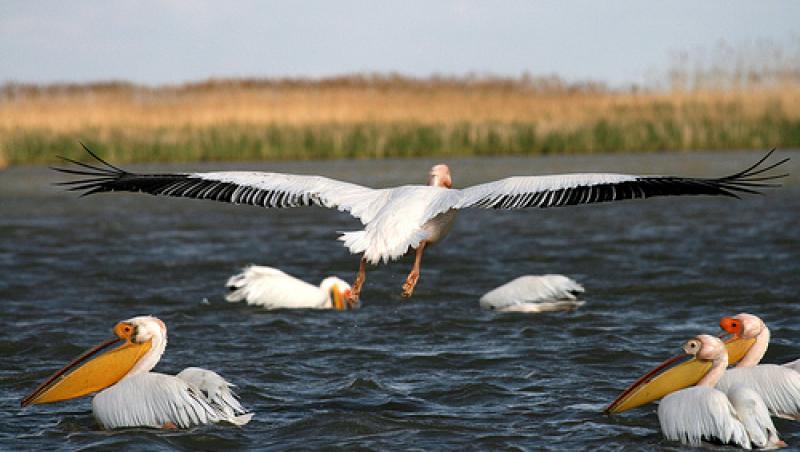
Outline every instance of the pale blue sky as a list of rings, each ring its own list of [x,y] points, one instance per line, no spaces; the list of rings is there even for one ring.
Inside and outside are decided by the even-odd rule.
[[[464,0],[344,1],[251,1],[170,0],[156,1],[112,0],[70,1],[7,0],[0,2],[0,82],[13,81],[29,82],[123,80],[152,84],[170,83],[214,77],[325,76],[358,72],[396,72],[419,76],[434,74],[458,75],[470,72],[515,76],[528,72],[535,75],[558,74],[570,80],[596,79],[616,84],[645,82],[655,74],[663,75],[673,53],[684,50],[695,55],[713,49],[720,40],[743,46],[767,39],[776,43],[797,42],[800,31],[800,1],[761,0],[757,1],[468,1]]]

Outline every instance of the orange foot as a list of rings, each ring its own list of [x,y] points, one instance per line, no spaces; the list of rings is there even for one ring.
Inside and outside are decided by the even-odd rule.
[[[177,425],[174,423],[170,421],[168,421],[161,427],[164,429],[178,429]]]
[[[407,280],[403,286],[403,291],[401,295],[404,298],[410,298],[412,295],[416,285],[419,278],[419,272],[413,272],[408,276]]]

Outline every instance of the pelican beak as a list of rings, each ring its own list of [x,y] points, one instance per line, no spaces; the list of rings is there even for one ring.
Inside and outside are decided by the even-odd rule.
[[[728,352],[729,364],[732,365],[740,361],[755,342],[755,338],[745,339],[740,336],[742,329],[742,324],[741,320],[731,317],[723,317],[720,321],[720,328],[725,331],[718,336],[726,343]]]
[[[711,361],[698,360],[686,354],[680,354],[665,361],[638,379],[626,389],[603,411],[607,414],[617,414],[640,406],[659,399],[671,393],[696,384],[709,370],[712,365]],[[730,363],[735,356],[737,361],[741,359],[754,342],[754,339],[733,338],[726,341]]]
[[[734,365],[740,361],[754,344],[756,339],[752,338],[747,339],[734,335],[730,335],[726,333],[719,334],[727,348],[729,365]]]
[[[333,305],[333,309],[340,311],[346,309],[344,299],[338,287],[338,285],[334,284],[331,289],[331,298]]]
[[[55,373],[21,401],[21,405],[51,403],[79,397],[99,391],[114,384],[124,377],[151,347],[151,341],[136,343],[131,340],[135,337],[135,326],[125,322],[119,322],[113,330],[118,335],[94,347],[81,355]],[[110,347],[120,344],[115,348]]]
[[[358,298],[353,296],[352,291],[350,288],[344,290],[343,296],[344,294],[344,299],[347,305],[347,308],[351,310],[359,308],[360,303]]]

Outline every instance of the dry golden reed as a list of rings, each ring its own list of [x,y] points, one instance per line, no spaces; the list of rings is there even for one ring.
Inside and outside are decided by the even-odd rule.
[[[392,76],[350,77],[321,80],[227,80],[151,88],[122,83],[41,86],[7,85],[0,92],[0,160],[12,164],[54,161],[55,154],[77,155],[77,143],[82,140],[121,161],[371,157],[447,154],[532,154],[554,152],[594,152],[668,149],[785,147],[800,145],[800,84],[788,84],[719,90],[610,90],[596,84],[568,85],[556,79],[414,79]]]

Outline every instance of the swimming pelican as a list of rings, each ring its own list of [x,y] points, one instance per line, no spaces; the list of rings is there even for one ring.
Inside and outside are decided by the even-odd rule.
[[[566,276],[554,274],[540,275],[528,275],[519,277],[488,292],[481,297],[480,304],[482,308],[506,312],[521,312],[534,313],[569,310],[576,309],[586,303],[576,298],[585,291],[582,286]]]
[[[267,309],[277,309],[282,308],[295,309],[302,308],[343,310],[356,307],[351,295],[351,286],[343,280],[333,276],[325,278],[318,286],[314,286],[274,268],[263,266],[250,265],[240,273],[229,278],[226,285],[231,291],[226,297],[226,301],[233,302],[245,301],[249,305],[262,306]]]
[[[375,189],[320,176],[257,172],[220,172],[165,174],[136,174],[121,169],[106,162],[84,146],[85,150],[101,165],[91,165],[63,158],[84,169],[54,168],[59,171],[87,177],[62,183],[85,194],[119,191],[143,192],[155,195],[209,199],[237,204],[247,204],[270,208],[281,208],[316,205],[346,211],[361,221],[364,230],[343,233],[339,238],[352,254],[362,254],[357,276],[352,288],[352,297],[358,298],[365,279],[366,264],[386,263],[405,255],[410,249],[415,251],[414,264],[403,286],[402,297],[411,297],[419,277],[421,260],[425,248],[443,239],[449,231],[459,211],[466,208],[518,209],[530,207],[542,208],[674,195],[715,195],[738,197],[736,193],[757,193],[758,188],[776,186],[765,182],[787,176],[763,174],[786,162],[789,158],[761,167],[774,149],[753,165],[737,173],[719,178],[695,178],[668,176],[645,176],[605,173],[570,174],[539,176],[513,177],[454,190],[448,165],[440,164],[431,168],[427,186],[410,185],[391,188]]]
[[[693,386],[684,378],[674,378],[669,381],[670,391],[661,401],[658,408],[658,416],[662,432],[667,439],[698,447],[703,440],[733,445],[748,449],[753,447],[766,448],[782,447],[786,444],[781,441],[762,399],[750,388],[740,385],[733,388],[726,394],[714,388],[728,365],[728,355],[725,345],[719,339],[709,335],[699,335],[683,344],[684,353],[669,360],[654,369],[638,381],[644,386],[652,384],[651,376],[689,356],[695,357],[691,361],[680,364],[671,369],[682,369],[687,375],[695,373],[701,369],[695,363],[703,363],[699,381]],[[673,377],[679,374],[673,371]]]
[[[790,366],[793,365],[759,364],[767,349],[770,338],[770,331],[760,318],[751,314],[741,313],[737,315],[721,319],[720,326],[726,331],[737,337],[748,339],[756,339],[754,344],[734,369],[729,370],[716,386],[724,392],[737,385],[746,385],[758,393],[763,399],[770,412],[777,416],[790,419],[800,420],[800,374]]]
[[[631,384],[603,411],[607,414],[617,414],[660,399],[677,389],[694,385],[708,372],[711,366],[711,362],[696,359],[692,359],[680,365],[670,367],[677,358],[673,358],[661,364]],[[733,337],[725,342],[729,364],[738,363],[756,341],[751,338]],[[678,387],[676,382],[680,382],[684,386]]]
[[[93,416],[102,427],[108,429],[127,427],[188,428],[197,425],[224,421],[237,425],[245,425],[252,417],[252,413],[247,413],[230,389],[232,385],[213,371],[191,367],[174,376],[149,371],[157,364],[167,345],[166,325],[159,319],[151,316],[139,316],[117,323],[113,330],[116,336],[81,355],[49,378],[21,401],[21,405],[50,403],[79,397],[98,392],[92,400]]]

